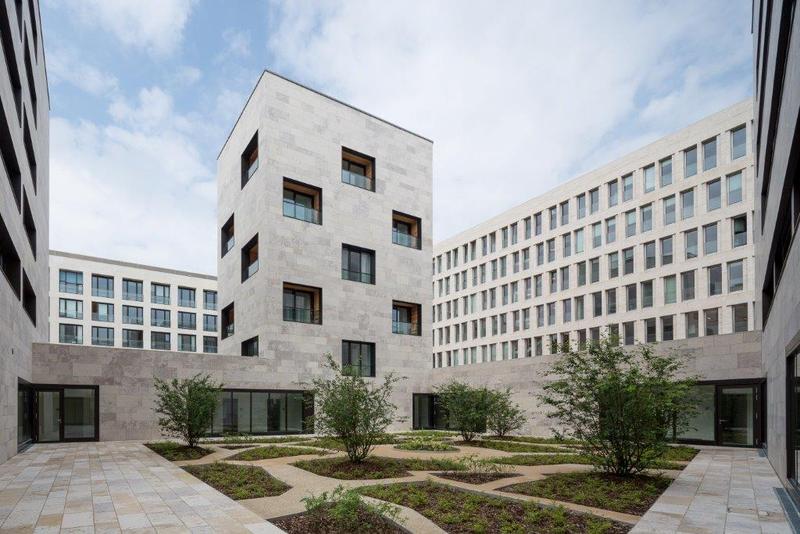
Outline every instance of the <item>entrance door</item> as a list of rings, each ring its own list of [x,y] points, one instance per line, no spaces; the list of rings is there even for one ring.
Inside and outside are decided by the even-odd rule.
[[[61,390],[38,390],[37,395],[37,442],[57,442],[62,440],[62,435]]]
[[[720,386],[720,401],[719,424],[720,431],[719,440],[722,446],[741,446],[752,447],[756,445],[757,412],[756,407],[757,396],[756,391],[756,386],[746,385],[748,386]]]

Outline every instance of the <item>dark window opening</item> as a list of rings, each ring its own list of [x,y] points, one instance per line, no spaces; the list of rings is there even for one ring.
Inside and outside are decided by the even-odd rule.
[[[37,101],[37,97],[34,78],[29,45],[26,36],[24,44],[24,59],[26,68],[26,72],[31,101],[33,118],[34,118],[34,124],[37,125],[37,112],[38,108]],[[32,25],[36,25],[33,22]]]
[[[258,131],[256,133],[248,144],[241,157],[241,189],[245,186],[254,174],[258,168],[259,161],[258,146]]]
[[[23,224],[25,232],[33,254],[34,259],[37,257],[37,232],[30,206],[27,193],[25,193],[23,199]]]
[[[0,106],[0,155],[17,207],[21,209],[22,185],[22,179],[19,164],[13,142],[12,135],[9,128],[9,121],[4,109]]]
[[[354,186],[371,191],[375,191],[375,160],[371,157],[346,148],[342,147],[342,182]]]
[[[1,216],[0,219],[0,267],[14,294],[20,299],[21,277],[21,261],[7,228]]]
[[[16,107],[18,121],[21,121],[22,103],[21,97],[22,89],[20,76],[16,58],[10,23],[10,18],[4,1],[0,5],[0,39],[2,42],[2,46],[9,79]],[[17,0],[17,11],[19,26],[19,33],[22,34],[22,15],[21,10],[22,6],[21,1]],[[6,129],[7,127],[5,117],[1,122]]]
[[[284,321],[305,323],[312,324],[322,324],[322,289],[319,288],[288,283],[284,283],[283,296],[283,317]]]
[[[394,211],[392,213],[392,243],[411,248],[421,249],[421,220],[420,218]]]
[[[234,303],[230,303],[229,305],[222,309],[220,316],[221,318],[221,334],[222,340],[233,335],[235,331],[234,324],[235,326],[235,314]]]
[[[421,322],[421,306],[418,304],[409,303],[397,301],[393,301],[392,306],[392,332],[396,334],[413,335],[421,335],[420,320]]]
[[[342,279],[347,280],[370,284],[375,284],[375,252],[371,250],[353,246],[352,245],[342,244]]]
[[[22,294],[22,302],[24,310],[32,322],[35,327],[37,323],[36,295],[30,282],[26,274],[23,272],[22,283],[23,281]]]
[[[234,223],[234,215],[231,216],[221,229],[221,257],[224,257],[226,253],[230,251],[235,246]]]
[[[283,212],[284,216],[315,224],[322,225],[322,189],[286,178],[284,178],[283,193]]]
[[[342,341],[342,372],[345,374],[352,374],[356,376],[369,377],[375,377],[375,343],[352,341]]]
[[[256,336],[247,340],[246,340],[241,343],[241,352],[242,356],[246,356],[251,357],[258,356],[259,348],[258,340],[258,336]]]
[[[241,281],[243,282],[250,278],[258,271],[259,265],[258,233],[241,249]]]

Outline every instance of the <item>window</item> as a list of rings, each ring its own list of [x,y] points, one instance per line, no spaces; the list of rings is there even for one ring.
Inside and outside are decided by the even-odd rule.
[[[203,330],[207,332],[217,332],[217,315],[203,314]]]
[[[673,260],[673,236],[669,236],[661,239],[661,265],[663,266],[671,264]]]
[[[34,219],[31,210],[28,200],[28,195],[26,191],[23,197],[23,226],[35,260],[37,256],[37,232]]]
[[[83,319],[83,302],[79,300],[59,298],[59,317],[81,320]]]
[[[81,325],[67,324],[59,324],[59,343],[70,344],[83,344],[83,328]]]
[[[691,147],[684,150],[684,177],[688,178],[695,175],[697,172],[697,145]]]
[[[555,250],[555,239],[549,239],[546,244],[547,246],[547,259],[548,263],[555,261],[556,257]]]
[[[715,265],[707,268],[708,276],[708,292],[709,296],[713,296],[722,294],[722,270],[721,265]]]
[[[653,281],[646,281],[641,283],[642,303],[642,308],[653,307]]]
[[[209,310],[217,310],[217,291],[209,290],[203,290],[204,302],[204,309]]]
[[[575,304],[575,320],[584,320],[584,296],[580,296],[574,298]]]
[[[574,239],[575,253],[578,254],[584,252],[584,231],[582,228],[574,231]]]
[[[548,273],[549,281],[549,291],[551,294],[557,292],[557,272],[558,271],[554,270]]]
[[[718,249],[717,228],[717,223],[713,223],[703,227],[704,237],[704,254],[709,254],[716,253]]]
[[[37,314],[36,295],[30,282],[27,276],[23,272],[22,279],[22,305],[24,310],[34,326],[37,324]]]
[[[625,213],[626,229],[625,236],[628,237],[634,236],[636,233],[636,210],[631,210]]]
[[[344,373],[351,373],[357,376],[368,377],[372,377],[376,376],[375,353],[375,343],[351,341],[342,341],[342,369]]]
[[[737,159],[746,155],[746,125],[742,125],[731,130],[731,160]]]
[[[156,283],[151,283],[151,302],[156,304],[170,305],[170,286]]]
[[[716,179],[707,183],[707,211],[712,211],[721,208],[721,179]]]
[[[569,298],[562,301],[562,322],[571,322],[571,316],[572,312],[571,311],[572,302]]]
[[[178,328],[183,329],[196,329],[196,313],[179,311],[177,312],[178,318]]]
[[[665,316],[661,318],[662,330],[662,341],[670,341],[674,339],[674,331],[673,316]]]
[[[696,258],[698,255],[698,233],[697,229],[692,229],[684,232],[685,256],[686,260]]]
[[[526,217],[524,220],[524,239],[530,239],[532,235],[532,221],[531,217]],[[466,255],[465,253],[465,257],[466,259]]]
[[[727,199],[728,205],[730,205],[741,202],[743,197],[742,184],[742,171],[727,176]]]
[[[539,236],[542,232],[542,216],[541,212],[534,214],[534,223],[535,235]],[[484,253],[485,256],[485,251]],[[484,249],[485,250],[485,246]]]
[[[36,191],[37,185],[37,164],[35,158],[34,150],[31,136],[26,114],[26,120],[24,121],[23,134],[23,142],[27,161],[28,161],[30,172],[35,192]],[[35,115],[35,109],[34,111],[34,117]]]
[[[744,272],[744,264],[743,260],[728,262],[728,291],[731,292],[740,291],[744,289],[744,278],[743,280]]]
[[[652,203],[644,205],[640,208],[641,218],[641,231],[646,232],[652,230],[653,218]],[[635,217],[634,220],[634,228],[633,233],[635,233]]]
[[[565,225],[569,223],[569,202],[565,201],[560,204],[560,213],[561,225]]]
[[[592,224],[592,244],[593,248],[599,248],[602,244],[602,227],[600,222]]]
[[[608,278],[616,278],[619,274],[619,256],[617,252],[615,252],[608,255]]]
[[[675,206],[675,195],[671,195],[663,199],[664,221],[664,225],[668,225],[674,223],[676,219]]]
[[[654,343],[657,341],[656,336],[656,318],[651,318],[649,319],[645,319],[645,339],[647,343]]]
[[[222,227],[220,232],[221,240],[220,238],[221,246],[221,257],[223,257],[235,246],[234,221],[234,215],[232,215]]]
[[[241,345],[241,356],[253,357],[258,356],[259,350],[259,340],[258,335],[242,342]]]
[[[166,332],[151,332],[151,349],[156,350],[171,350],[171,344],[170,333]]]
[[[625,345],[635,345],[635,326],[633,322],[624,322],[623,325],[623,331],[624,341],[623,341]]]
[[[241,158],[241,188],[244,188],[245,186],[252,177],[258,168],[259,159],[258,148],[258,132],[256,132],[243,152]]]
[[[91,306],[92,310],[92,320],[96,321],[109,322],[114,322],[114,305],[107,303],[92,302]]]
[[[586,284],[586,262],[581,262],[577,264],[577,272],[578,270],[577,279],[577,285],[582,286]]]
[[[152,308],[151,311],[151,326],[158,327],[169,328],[171,324],[170,315],[170,311],[168,310]]]
[[[123,278],[122,282],[123,300],[139,301],[143,301],[143,282],[141,281],[126,279]]]
[[[612,217],[607,219],[606,220],[606,243],[614,243],[616,240],[616,217]]]
[[[714,168],[717,164],[717,150],[716,137],[702,142],[703,156],[703,172]]]
[[[681,192],[681,219],[687,219],[693,217],[694,213],[694,189],[690,189],[685,191]]]
[[[655,166],[652,164],[643,169],[644,190],[645,194],[654,190],[656,185],[655,178]]]
[[[689,271],[681,273],[681,280],[682,300],[684,301],[691,300],[695,298],[695,271]]]
[[[114,281],[113,277],[92,274],[92,296],[107,298],[114,298]]]
[[[719,335],[719,323],[718,308],[704,310],[705,332],[706,336]]]
[[[124,324],[143,325],[143,307],[134,306],[122,305],[122,321]]]
[[[608,183],[608,206],[611,207],[616,206],[618,202],[618,180],[614,180]]]
[[[397,301],[392,301],[392,333],[396,334],[413,335],[421,335],[421,305]]]
[[[747,244],[747,215],[742,215],[733,218],[732,223],[732,247],[736,248]]]
[[[673,158],[669,157],[664,159],[659,162],[660,172],[660,186],[664,187],[672,184],[672,159]]]
[[[685,314],[686,334],[686,338],[691,338],[698,337],[699,333],[699,315],[696,311],[694,312],[688,312]]]
[[[599,189],[596,188],[589,191],[590,210],[590,214],[596,213],[599,209]]]
[[[375,252],[371,250],[344,244],[342,246],[342,279],[369,284],[375,284]]]
[[[637,290],[636,284],[631,284],[626,286],[626,311],[632,311],[636,310],[637,306]]]
[[[259,265],[259,257],[258,234],[256,234],[241,250],[241,281],[243,282],[249,279],[258,271]],[[189,305],[183,303],[183,297],[181,292],[183,288],[179,288],[179,295],[180,305],[187,306]],[[192,295],[192,302],[191,307],[194,307],[194,295]]]
[[[671,275],[664,278],[664,304],[674,304],[677,300],[676,279],[676,275]]]
[[[623,198],[623,202],[631,200],[633,197],[633,177],[632,173],[622,177]]]
[[[114,346],[114,329],[112,328],[92,326],[92,345],[101,346]]]
[[[577,201],[577,218],[580,219],[584,218],[586,214],[586,201],[585,194],[581,194],[576,197]]]
[[[557,212],[557,206],[553,206],[548,209],[549,219],[549,230],[553,230],[557,227],[558,223]]]
[[[221,335],[223,339],[233,335],[235,331],[235,310],[234,303],[231,303],[223,309],[220,315],[221,319]]]
[[[143,348],[143,332],[140,330],[122,329],[122,347],[127,348],[136,348],[140,349]]]
[[[283,216],[319,225],[322,224],[322,189],[286,178],[283,179]]]
[[[65,270],[61,269],[59,272],[59,291],[64,293],[81,294],[83,293],[83,273],[79,272]],[[2,263],[5,267],[5,262]]]
[[[411,248],[421,249],[420,229],[421,225],[421,219],[395,211],[392,211],[392,243]],[[492,247],[492,252],[494,251],[494,247]]]
[[[599,258],[593,258],[589,260],[590,270],[590,283],[595,283],[599,282],[600,274],[600,265]]]
[[[283,294],[283,321],[313,324],[322,324],[322,291],[320,288],[284,283]]]
[[[213,336],[203,336],[203,353],[218,353],[218,341],[217,337]]]
[[[371,157],[343,147],[342,150],[342,182],[360,188],[371,191],[375,191],[375,160]]]
[[[623,258],[623,274],[626,275],[634,273],[634,251],[633,247],[622,250]]]
[[[616,289],[610,289],[606,291],[606,313],[610,315],[611,314],[615,314],[617,310],[616,297]]]
[[[571,254],[571,234],[567,233],[562,236],[562,247],[563,257],[569,257]],[[528,269],[527,265],[523,268]],[[527,252],[526,248],[523,252]]]
[[[748,304],[738,304],[733,306],[732,305],[733,325],[733,332],[744,332],[748,330]]]
[[[593,317],[598,317],[602,315],[602,293],[598,291],[592,294],[593,308]]]
[[[645,263],[645,270],[650,269],[656,267],[656,246],[655,241],[651,241],[643,244]]]

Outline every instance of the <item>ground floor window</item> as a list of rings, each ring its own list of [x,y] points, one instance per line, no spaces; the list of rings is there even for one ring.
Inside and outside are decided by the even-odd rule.
[[[796,352],[787,359],[787,397],[786,401],[787,419],[787,477],[796,490],[800,487],[800,444],[800,353]]]
[[[31,384],[20,382],[18,388],[18,447],[23,448],[28,444],[38,442],[95,441],[99,439],[99,386],[70,386]]]
[[[308,433],[313,432],[313,427],[307,422],[313,414],[313,400],[310,394],[300,391],[229,390],[219,393],[210,435],[237,434]]]
[[[424,429],[447,429],[447,423],[446,417],[438,402],[438,396],[434,394],[412,394],[412,410],[413,414],[412,421],[413,429],[417,430]]]

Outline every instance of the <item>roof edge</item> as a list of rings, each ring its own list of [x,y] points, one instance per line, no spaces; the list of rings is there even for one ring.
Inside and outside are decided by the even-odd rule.
[[[217,277],[213,275],[160,267],[155,266],[100,257],[62,251],[52,250],[51,248],[49,255],[81,260],[90,261],[140,269],[142,269],[170,274],[200,278],[217,281]]]

